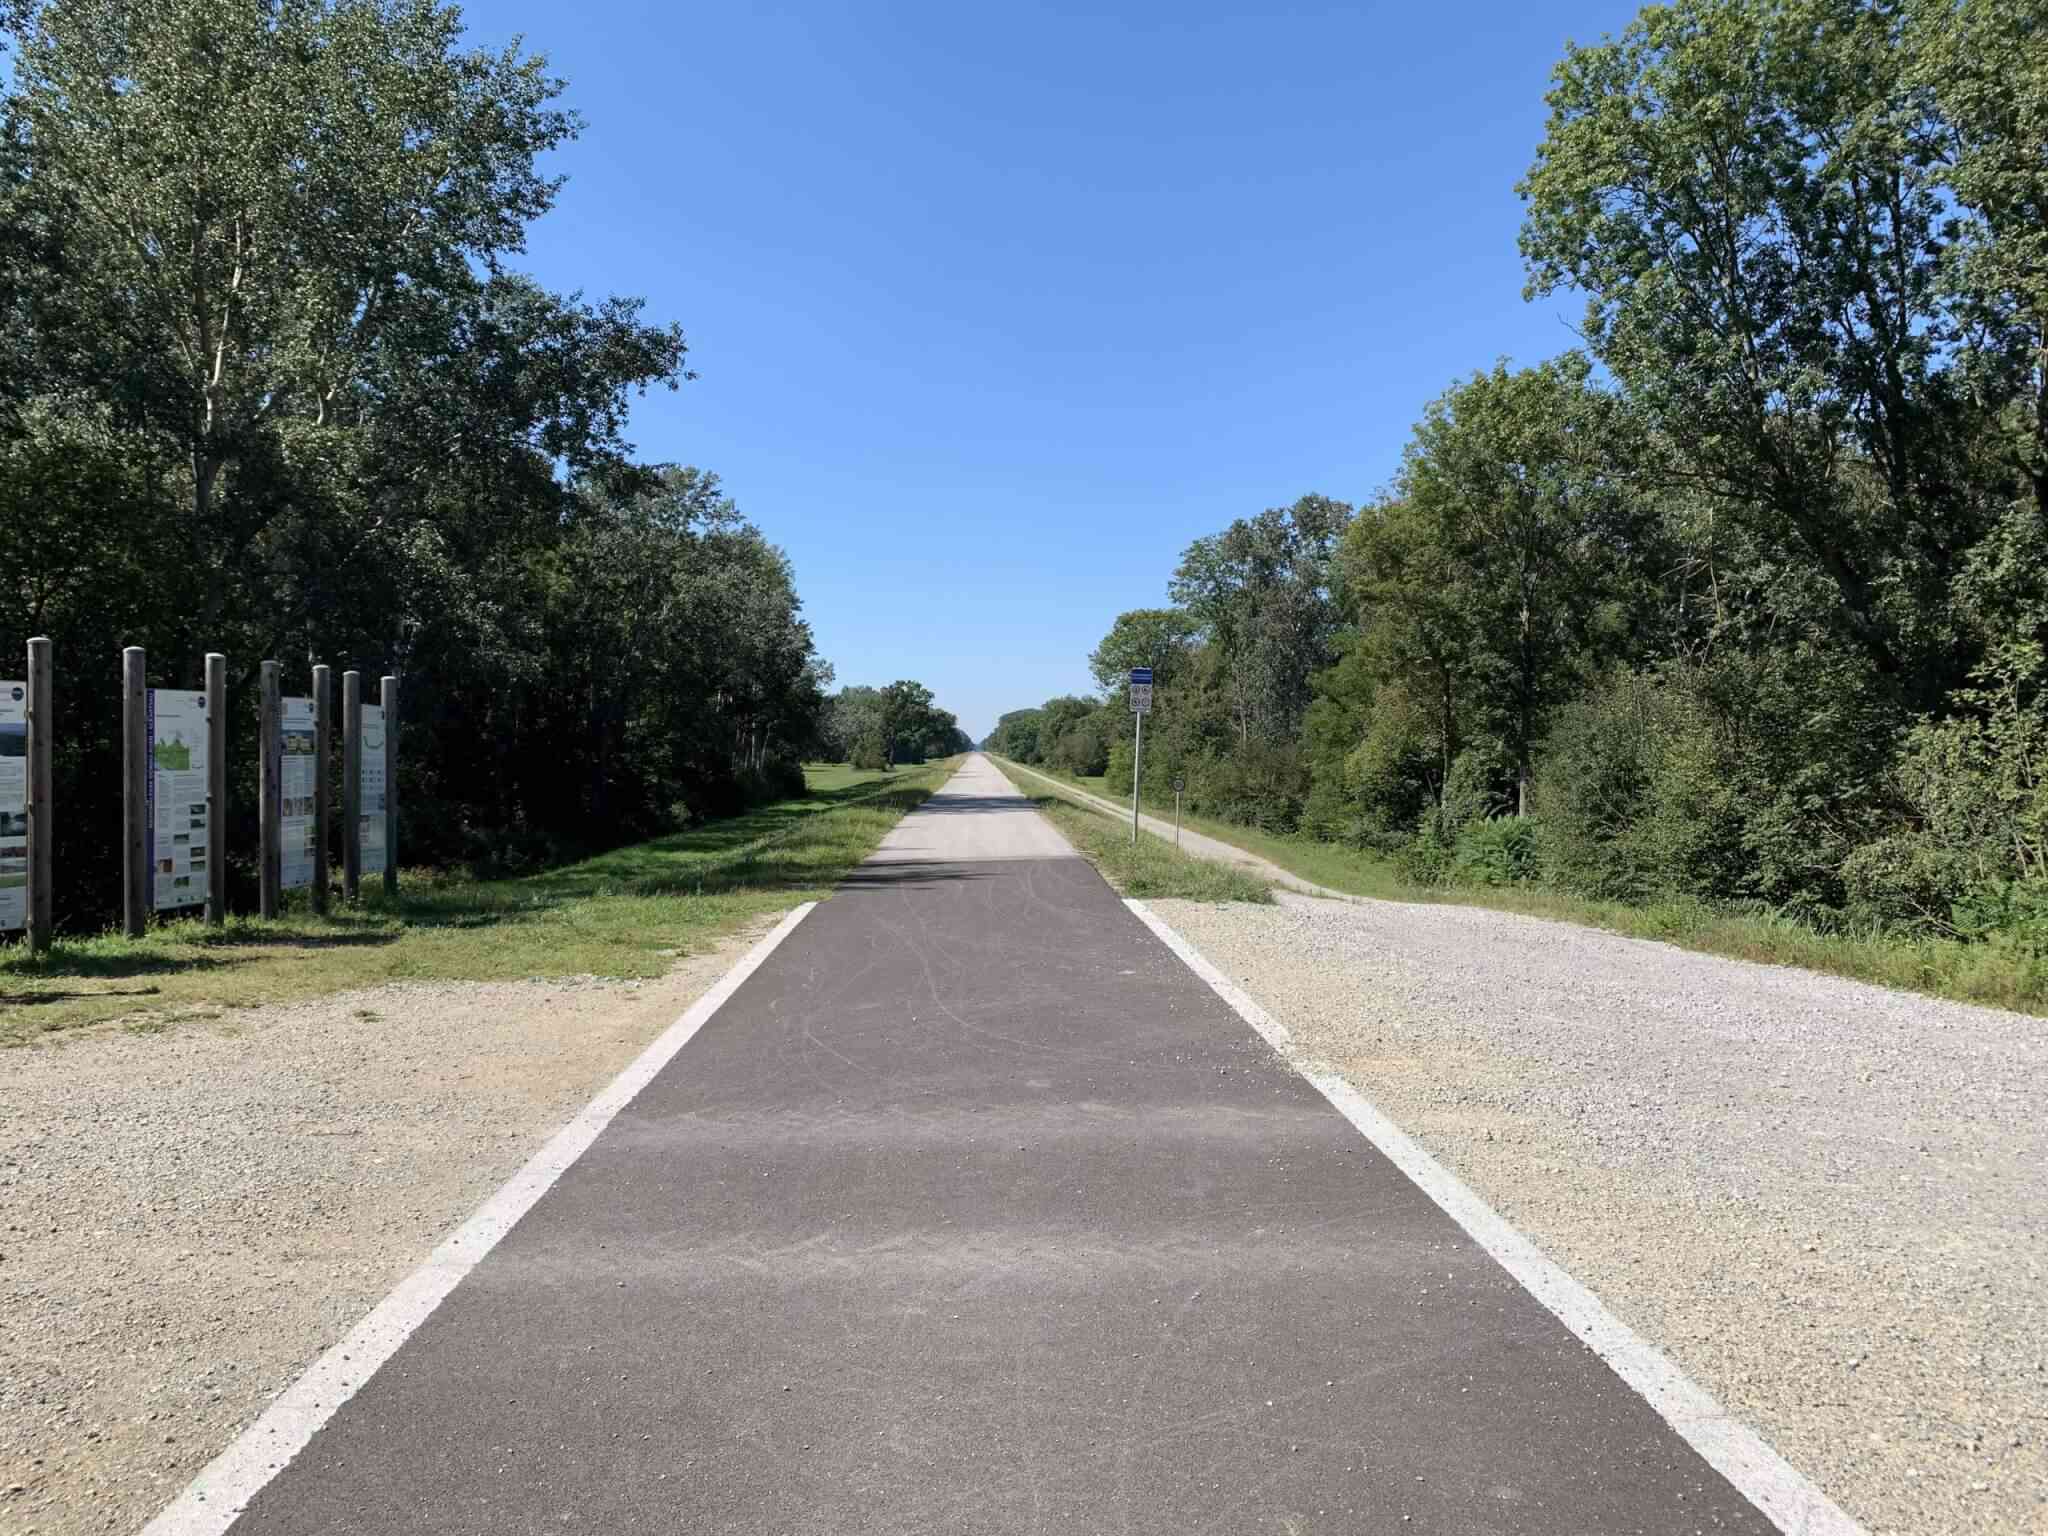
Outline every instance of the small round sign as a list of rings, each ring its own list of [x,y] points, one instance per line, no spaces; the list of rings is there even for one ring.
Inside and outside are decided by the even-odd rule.
[[[1185,787],[1185,782],[1184,778],[1180,776],[1176,776],[1172,782],[1172,787],[1175,793],[1179,794],[1183,792]]]

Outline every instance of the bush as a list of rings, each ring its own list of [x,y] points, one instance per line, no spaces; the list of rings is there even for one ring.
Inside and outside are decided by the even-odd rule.
[[[2048,878],[1991,882],[1979,885],[1959,898],[1954,905],[1954,923],[1962,937],[2006,943],[2033,959],[2048,957]]]
[[[1203,757],[1187,765],[1188,810],[1272,833],[1293,832],[1299,821],[1308,790],[1308,776],[1299,748],[1291,743],[1275,747],[1256,742],[1243,745],[1230,757]]]
[[[741,776],[743,792],[749,805],[803,797],[809,790],[800,761],[796,757],[770,756],[761,767],[743,772]]]
[[[1649,676],[1622,672],[1571,701],[1559,712],[1537,766],[1536,797],[1542,825],[1541,852],[1546,873],[1560,885],[1595,897],[1637,899],[1654,893],[1667,876],[1643,828],[1655,809],[1655,788],[1669,744],[1681,725],[1676,704]]]
[[[1539,831],[1531,819],[1507,815],[1468,822],[1457,834],[1449,859],[1449,877],[1461,884],[1491,886],[1513,885],[1536,877],[1539,859]]]
[[[1670,894],[1765,905],[1808,914],[1845,905],[1842,868],[1852,852],[1896,819],[1884,789],[1892,722],[1861,658],[1797,646],[1781,653],[1610,675],[1559,710],[1537,766],[1535,809],[1541,814],[1544,869],[1557,883],[1590,896],[1634,900]]]
[[[1443,836],[1455,842],[1468,825],[1508,814],[1513,808],[1514,769],[1506,751],[1499,742],[1488,739],[1463,749],[1454,759],[1445,779],[1439,814]]]
[[[1060,737],[1054,751],[1054,766],[1067,773],[1081,777],[1095,777],[1105,773],[1109,765],[1109,751],[1100,734],[1091,727],[1076,727]]]
[[[1452,849],[1438,831],[1435,814],[1426,815],[1422,827],[1394,852],[1394,861],[1397,873],[1410,883],[1427,886],[1445,885],[1451,879]]]
[[[852,767],[859,770],[876,771],[884,769],[887,765],[886,745],[878,733],[861,736],[854,744],[850,760]]]
[[[1889,926],[1955,932],[1955,904],[1968,893],[1978,872],[1975,861],[1962,849],[1945,846],[1926,833],[1915,831],[1883,837],[1852,852],[1842,865],[1841,876],[1850,909],[1857,915]]]
[[[1381,690],[1364,737],[1344,761],[1345,793],[1356,814],[1360,843],[1396,841],[1393,835],[1417,826],[1421,817],[1436,810],[1430,783],[1441,772],[1440,759],[1425,727],[1425,712],[1415,706],[1402,689],[1391,687]]]

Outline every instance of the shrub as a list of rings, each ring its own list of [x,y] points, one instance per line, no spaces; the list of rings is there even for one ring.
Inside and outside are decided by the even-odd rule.
[[[1885,925],[1955,932],[1954,908],[1973,885],[1977,864],[1965,850],[1943,845],[1925,832],[1913,831],[1883,837],[1852,852],[1842,866],[1841,877],[1852,912]]]
[[[1109,751],[1100,734],[1091,727],[1075,727],[1059,738],[1053,754],[1055,766],[1067,773],[1082,777],[1092,777],[1104,774],[1109,766]]]
[[[1498,816],[1468,822],[1457,834],[1450,853],[1449,878],[1467,885],[1502,886],[1535,878],[1539,857],[1538,829],[1531,819],[1511,816]]]
[[[1299,748],[1291,743],[1275,746],[1254,742],[1242,745],[1230,757],[1203,757],[1186,766],[1190,810],[1273,833],[1292,832],[1299,822],[1308,789],[1308,776]]]
[[[1559,710],[1539,761],[1536,784],[1545,869],[1560,885],[1594,896],[1637,900],[1667,894],[1754,903],[1810,914],[1845,904],[1842,867],[1853,850],[1881,833],[1894,815],[1883,787],[1892,736],[1867,663],[1854,656],[1795,646],[1784,652],[1610,675]]]
[[[2048,958],[2048,878],[1986,882],[1965,893],[1954,903],[1954,923],[1962,937],[2007,943],[2032,959]]]
[[[1561,885],[1597,897],[1639,898],[1652,893],[1664,875],[1640,829],[1653,811],[1655,785],[1670,739],[1679,724],[1674,704],[1647,675],[1621,672],[1571,701],[1559,711],[1539,762],[1536,784],[1544,868]]]
[[[1400,688],[1391,687],[1381,690],[1363,739],[1344,761],[1345,789],[1362,834],[1361,842],[1414,828],[1423,814],[1436,810],[1430,784],[1441,772],[1440,760],[1424,726],[1424,715]]]
[[[1393,854],[1396,871],[1404,879],[1416,885],[1435,886],[1449,883],[1452,865],[1452,849],[1441,836],[1433,813],[1425,817],[1423,825]]]
[[[1468,747],[1455,757],[1445,779],[1439,814],[1444,837],[1455,842],[1467,825],[1503,815],[1512,810],[1513,768],[1505,749],[1496,740],[1488,739]]]

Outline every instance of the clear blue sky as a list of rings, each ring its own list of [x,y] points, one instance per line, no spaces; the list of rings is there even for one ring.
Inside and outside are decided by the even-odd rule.
[[[1001,711],[1091,687],[1084,659],[1119,610],[1155,604],[1189,540],[1312,490],[1358,502],[1387,481],[1419,409],[1451,381],[1502,356],[1530,362],[1570,346],[1578,302],[1523,303],[1514,191],[1540,136],[1544,82],[1567,37],[1589,42],[1626,24],[1636,6],[1605,1],[1268,7],[1146,3],[1112,7],[837,4],[748,5],[478,0],[464,8],[474,41],[497,45],[520,33],[563,75],[588,127],[556,166],[570,178],[556,211],[535,230],[526,267],[554,287],[645,295],[652,316],[684,325],[699,379],[636,405],[632,435],[643,458],[714,469],[745,512],[793,557],[809,619],[842,684],[919,677],[978,739]]]

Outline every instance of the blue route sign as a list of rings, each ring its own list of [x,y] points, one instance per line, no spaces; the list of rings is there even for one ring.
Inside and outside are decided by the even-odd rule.
[[[1150,711],[1152,691],[1152,669],[1148,667],[1131,668],[1128,692],[1131,711],[1140,716]]]

